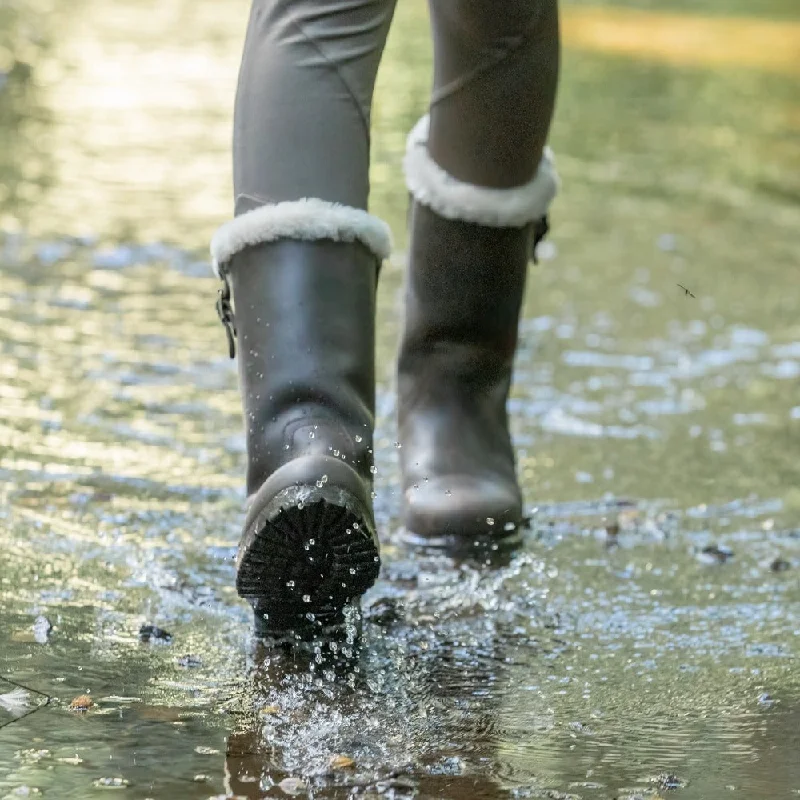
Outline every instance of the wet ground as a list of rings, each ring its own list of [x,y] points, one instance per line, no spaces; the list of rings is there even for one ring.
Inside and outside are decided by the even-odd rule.
[[[375,112],[373,210],[391,221],[401,248],[383,275],[380,298],[377,511],[384,547],[383,578],[366,599],[361,644],[343,643],[338,653],[275,654],[251,641],[249,610],[234,596],[232,559],[242,518],[244,453],[235,373],[216,319],[205,251],[210,232],[230,214],[228,146],[232,97],[246,3],[29,0],[0,6],[0,797],[86,798],[115,788],[128,798],[288,797],[607,798],[788,798],[800,795],[800,467],[800,328],[797,287],[800,240],[799,14],[794,0],[752,2],[721,0],[564,5],[564,75],[553,141],[564,183],[541,265],[532,267],[512,402],[520,471],[534,523],[523,552],[508,564],[482,569],[415,552],[400,544],[392,372],[399,325],[404,206],[399,164],[406,132],[424,109],[431,63],[423,3],[401,2],[379,84]],[[171,634],[142,640],[141,626],[157,625]]]

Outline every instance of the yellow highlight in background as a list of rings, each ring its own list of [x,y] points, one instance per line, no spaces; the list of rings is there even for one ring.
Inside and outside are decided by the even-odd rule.
[[[581,8],[562,7],[561,20],[564,44],[568,47],[684,66],[728,66],[754,68],[774,72],[800,75],[800,22],[767,20],[750,17],[710,17],[606,8]]]

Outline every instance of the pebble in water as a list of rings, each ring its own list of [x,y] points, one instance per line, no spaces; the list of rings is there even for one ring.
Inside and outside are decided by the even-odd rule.
[[[663,773],[653,778],[652,778],[650,782],[656,784],[661,790],[671,790],[683,788],[687,785],[687,782],[675,775],[667,773]]]
[[[126,779],[119,777],[106,777],[104,778],[99,778],[93,782],[93,786],[98,788],[113,789],[123,789],[128,787],[129,783]]]
[[[758,703],[763,706],[768,707],[772,706],[775,702],[771,695],[765,692],[760,695],[758,699]]]
[[[307,787],[305,781],[302,779],[293,777],[289,777],[282,780],[277,786],[287,795],[298,795],[305,792]]]
[[[187,654],[176,659],[176,662],[179,667],[186,668],[196,668],[202,666],[202,660],[199,656],[192,654]]]
[[[39,614],[36,618],[33,624],[33,632],[34,638],[37,643],[43,644],[47,643],[50,632],[53,626],[47,618]]]

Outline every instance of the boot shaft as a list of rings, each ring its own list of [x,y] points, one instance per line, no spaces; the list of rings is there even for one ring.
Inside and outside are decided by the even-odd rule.
[[[239,368],[248,452],[248,494],[257,490],[267,477],[288,461],[304,455],[333,455],[350,463],[363,476],[371,476],[374,411],[374,328],[377,267],[375,258],[362,244],[325,241],[302,242],[283,240],[248,248],[235,256],[230,269],[239,342]]]

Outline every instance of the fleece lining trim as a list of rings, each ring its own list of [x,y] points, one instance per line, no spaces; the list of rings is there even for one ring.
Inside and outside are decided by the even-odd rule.
[[[415,126],[409,134],[404,162],[404,169],[408,190],[416,200],[447,219],[459,220],[492,227],[522,227],[546,215],[559,187],[559,182],[552,151],[546,147],[534,178],[528,183],[518,187],[503,189],[483,187],[461,181],[448,173],[435,163],[428,151],[429,116],[425,115]]]
[[[385,222],[363,210],[314,198],[304,198],[299,200],[261,206],[238,216],[221,226],[213,236],[211,246],[212,266],[216,275],[220,276],[220,266],[224,266],[239,252],[247,247],[283,239],[302,240],[306,241],[329,240],[340,242],[361,242],[381,261],[389,256],[392,248],[391,231]]]

